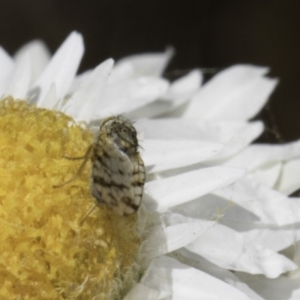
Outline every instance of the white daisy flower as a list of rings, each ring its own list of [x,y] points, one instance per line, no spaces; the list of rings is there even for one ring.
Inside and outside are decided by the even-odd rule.
[[[266,76],[267,68],[242,65],[234,66],[221,72],[202,86],[202,74],[198,69],[171,83],[161,76],[173,53],[171,48],[164,53],[135,55],[115,63],[110,58],[92,70],[76,76],[84,50],[81,34],[73,32],[51,58],[43,43],[35,41],[20,49],[13,58],[0,48],[0,93],[4,99],[0,108],[3,154],[0,160],[3,177],[9,175],[0,188],[1,203],[0,210],[3,231],[0,274],[4,277],[1,297],[12,295],[30,299],[108,299],[121,298],[130,299],[298,299],[300,292],[300,283],[286,273],[299,269],[288,250],[299,240],[300,200],[286,196],[300,187],[294,175],[300,160],[299,142],[282,145],[250,145],[264,130],[261,121],[249,121],[264,105],[278,82]],[[65,152],[71,156],[82,155],[93,139],[82,123],[99,126],[99,120],[118,113],[133,119],[140,135],[142,156],[147,170],[147,180],[137,229],[139,236],[135,234],[136,216],[117,217],[103,206],[81,228],[78,223],[94,199],[89,195],[88,170],[73,185],[54,190],[52,185],[75,175],[79,165],[61,157]],[[11,100],[8,96],[25,100],[33,106]],[[75,125],[70,117],[83,126]]]

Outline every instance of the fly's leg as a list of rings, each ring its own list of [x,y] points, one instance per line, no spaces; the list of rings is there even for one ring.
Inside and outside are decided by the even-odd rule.
[[[80,222],[79,225],[82,226],[87,217],[93,212],[96,207],[96,204],[94,204],[88,211]]]
[[[91,145],[86,152],[84,156],[80,157],[73,157],[75,158],[67,157],[63,157],[67,159],[76,160],[83,159],[83,161],[78,170],[75,176],[71,179],[63,183],[57,185],[53,185],[53,188],[59,188],[77,179],[81,174],[86,164],[90,158],[90,154],[93,148],[93,146]]]

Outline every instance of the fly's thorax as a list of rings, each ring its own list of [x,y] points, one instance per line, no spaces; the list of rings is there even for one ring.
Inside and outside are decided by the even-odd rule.
[[[132,154],[137,152],[138,142],[137,137],[137,133],[130,121],[121,116],[116,117],[111,117],[104,120],[101,125],[100,130],[100,134],[105,132],[107,141],[113,143],[122,151],[128,155],[132,155]]]

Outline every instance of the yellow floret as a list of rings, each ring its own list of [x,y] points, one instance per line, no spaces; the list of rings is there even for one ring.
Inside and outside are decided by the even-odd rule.
[[[94,138],[90,132],[75,124],[71,118],[59,112],[29,106],[25,101],[15,101],[10,97],[0,102],[0,233],[0,299],[20,299],[24,300],[57,299],[106,299],[114,296],[116,282],[120,282],[127,270],[132,267],[139,244],[135,229],[136,216],[120,217],[110,212],[104,205],[96,208],[80,227],[80,222],[95,201],[90,192],[89,176],[91,165],[89,161],[79,178],[60,188],[53,188],[53,185],[62,183],[72,178],[78,170],[82,161],[66,159],[62,156],[74,157],[83,156]]]

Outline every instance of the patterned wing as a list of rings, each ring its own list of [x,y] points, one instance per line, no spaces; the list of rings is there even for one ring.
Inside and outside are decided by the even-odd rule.
[[[95,151],[92,170],[92,186],[93,196],[97,199],[99,203],[104,203],[110,207],[114,212],[120,215],[126,215],[135,212],[140,206],[145,178],[144,164],[137,152],[133,156],[128,156],[118,148],[115,144],[110,142],[110,141],[100,137],[96,146]]]
[[[142,197],[145,178],[145,171],[144,164],[137,150],[138,144],[137,133],[133,125],[129,120],[122,116],[113,116],[105,119],[101,124],[98,138],[95,144],[93,156],[92,178],[92,193],[99,203],[104,203],[110,207],[113,211],[120,215],[126,215],[137,211],[140,205]]]
[[[137,210],[141,203],[142,199],[145,180],[145,170],[144,163],[140,156],[138,152],[134,155],[134,156],[132,160],[133,165],[132,184],[132,192],[133,196],[132,197],[133,201],[132,203],[136,209]]]

